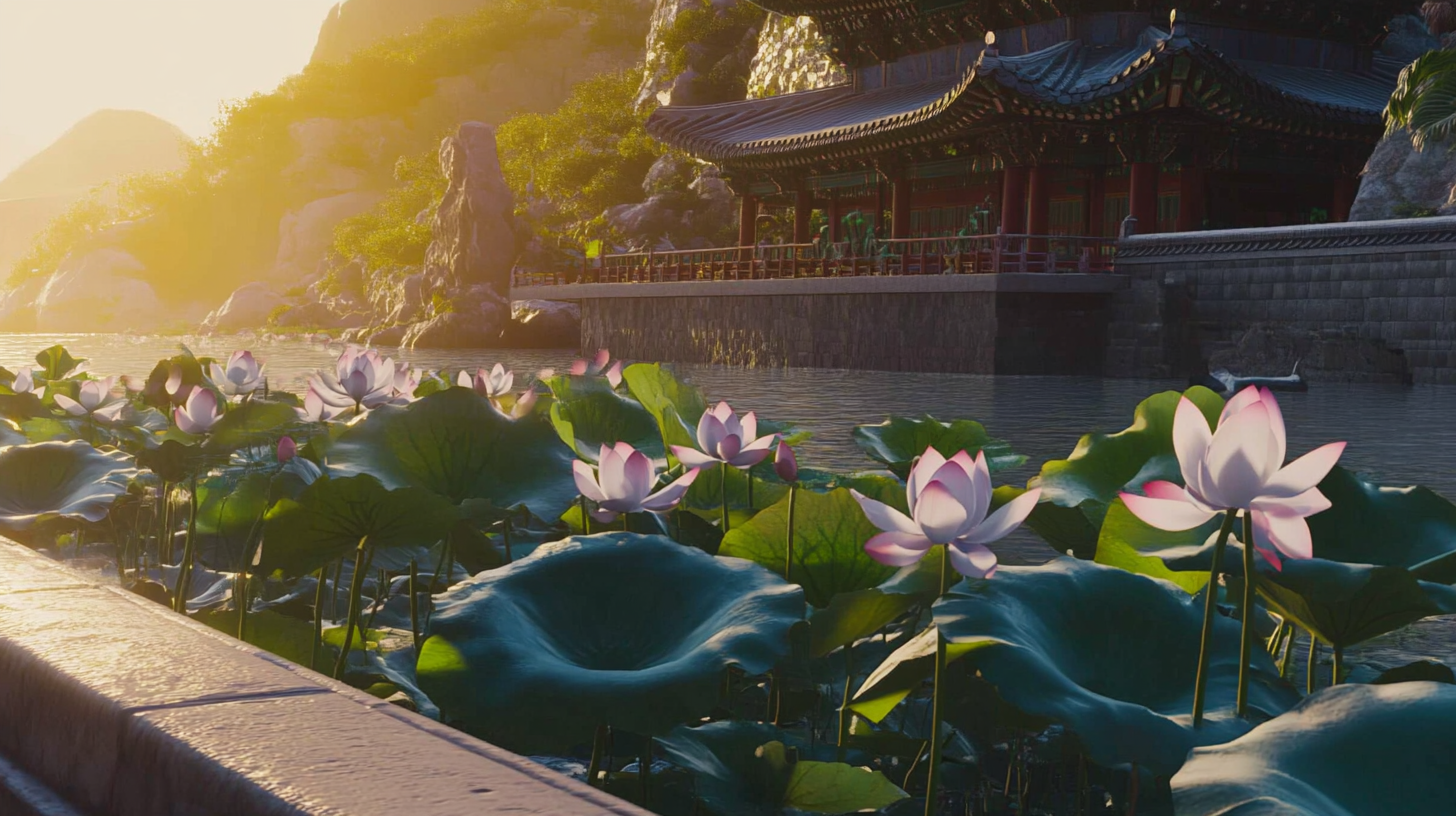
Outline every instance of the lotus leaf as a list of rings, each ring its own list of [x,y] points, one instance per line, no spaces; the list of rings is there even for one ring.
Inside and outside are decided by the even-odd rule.
[[[35,360],[40,368],[38,373],[48,380],[57,380],[65,378],[75,373],[86,360],[74,358],[63,345],[56,345],[42,351],[36,355]]]
[[[1197,385],[1182,394],[1171,390],[1151,396],[1136,407],[1133,425],[1115,434],[1094,433],[1083,436],[1068,459],[1045,462],[1039,475],[1028,482],[1028,487],[1042,487],[1042,503],[1080,511],[1081,518],[1063,518],[1055,528],[1057,537],[1047,539],[1058,551],[1075,550],[1078,555],[1095,553],[1099,529],[1108,508],[1121,490],[1139,490],[1148,481],[1166,479],[1182,484],[1182,480],[1172,445],[1172,428],[1175,411],[1181,397],[1186,396],[1206,415],[1211,425],[1216,422],[1223,406],[1223,400],[1210,390]],[[1028,522],[1040,535],[1047,536],[1034,517]]]
[[[345,475],[368,473],[390,488],[416,486],[446,497],[457,504],[469,499],[485,499],[502,508],[524,505],[541,518],[557,519],[577,496],[571,473],[572,451],[562,443],[548,424],[529,418],[513,420],[504,416],[486,400],[468,389],[451,388],[404,406],[382,406],[343,432],[328,450],[330,470]]]
[[[639,403],[616,392],[605,378],[559,375],[548,380],[547,385],[555,396],[550,408],[551,421],[560,439],[584,458],[595,460],[602,445],[626,442],[654,459],[666,458],[666,449],[654,417]]]
[[[794,521],[794,565],[789,579],[803,586],[807,600],[815,607],[827,607],[836,594],[875,587],[895,573],[896,569],[874,561],[864,550],[864,543],[880,531],[867,519],[848,489],[839,489],[823,494],[807,491],[798,491]],[[783,573],[785,564],[788,503],[786,497],[727,533],[719,549],[719,554],[750,559],[779,574]]]
[[[30,441],[22,431],[18,423],[8,419],[0,419],[0,447],[26,444]]]
[[[657,364],[634,364],[623,370],[623,378],[633,396],[657,421],[662,439],[666,445],[697,446],[693,425],[707,408],[703,395],[695,388],[680,381],[668,370]]]
[[[918,418],[894,416],[877,425],[860,425],[853,429],[854,442],[871,458],[883,463],[900,478],[907,478],[914,461],[931,446],[947,458],[965,449],[973,457],[979,452],[985,452],[988,465],[993,472],[1019,466],[1028,458],[1015,453],[1007,443],[990,437],[981,423],[969,420],[940,421],[929,415]]]
[[[691,728],[681,726],[657,742],[668,759],[693,774],[698,798],[708,810],[721,816],[775,816],[789,810],[820,813],[846,813],[880,809],[908,796],[879,772],[842,763],[798,759],[798,753],[811,750],[807,742],[769,725],[738,721],[722,721]]]
[[[1456,588],[1419,580],[1409,571],[1401,567],[1343,563],[1318,559],[1285,562],[1281,571],[1261,570],[1258,590],[1273,609],[1337,648],[1344,649],[1432,615],[1456,614]]]
[[[196,531],[203,541],[199,554],[201,561],[213,567],[236,569],[242,561],[244,548],[261,533],[263,516],[269,505],[271,477],[261,472],[253,472],[238,478],[226,475],[209,478],[200,482],[198,488],[198,516]]]
[[[1421,660],[1387,670],[1369,682],[1378,685],[1407,682],[1428,681],[1456,685],[1456,673],[1448,666],[1440,662],[1431,660]]]
[[[131,457],[117,451],[102,452],[82,441],[67,441],[16,445],[0,449],[0,527],[12,532],[24,531],[41,521],[60,518],[97,522],[105,518],[113,502],[126,491],[128,482],[136,473]]]
[[[617,533],[572,538],[539,547],[531,556],[464,582],[438,598],[417,668],[420,685],[451,723],[518,752],[561,750],[590,741],[599,724],[645,735],[664,735],[678,724],[705,716],[720,699],[724,670],[733,665],[752,675],[765,672],[790,654],[790,631],[805,613],[801,590],[749,561],[711,556],[659,536]]]
[[[1190,593],[1196,593],[1208,584],[1208,568],[1213,553],[1207,545],[1220,528],[1222,517],[1216,517],[1204,525],[1182,532],[1163,531],[1146,524],[1131,512],[1119,498],[1109,506],[1099,533],[1095,561],[1099,563],[1120,568],[1135,573],[1170,581]],[[1225,556],[1231,563],[1240,556],[1229,548]],[[1168,562],[1171,558],[1180,567],[1183,571],[1176,569]]]
[[[1331,508],[1308,519],[1316,557],[1335,561],[1412,568],[1456,552],[1456,505],[1425,487],[1387,487],[1363,480],[1350,471],[1336,466],[1319,485],[1319,490],[1331,501]]]
[[[256,445],[276,445],[279,430],[297,421],[297,415],[292,406],[282,402],[253,399],[229,409],[212,429],[205,445],[209,451],[230,451]]]
[[[978,672],[1022,718],[1061,724],[1077,736],[1092,761],[1110,768],[1135,763],[1160,776],[1175,773],[1192,746],[1226,741],[1246,731],[1249,724],[1231,715],[1239,664],[1240,625],[1220,616],[1215,621],[1208,696],[1210,716],[1196,732],[1190,718],[1203,606],[1174,585],[1106,566],[1064,558],[1040,567],[1004,567],[990,580],[960,582],[934,608],[936,625],[947,642],[947,655],[968,673]],[[894,652],[856,693],[854,709],[876,722],[930,675],[934,661],[935,635],[933,629]],[[1268,715],[1280,714],[1298,699],[1292,689],[1282,683],[1268,654],[1257,650],[1250,692],[1252,707]]]
[[[376,550],[396,548],[428,548],[443,538],[457,520],[457,509],[447,500],[422,488],[408,487],[389,490],[371,475],[319,479],[302,492],[297,501],[282,499],[267,512],[259,572],[266,574],[280,569],[289,575],[304,575],[354,551],[365,536]]]
[[[1385,816],[1389,814],[1456,814],[1456,761],[1450,749],[1452,732],[1456,732],[1456,687],[1431,681],[1385,685],[1344,685],[1323,690],[1287,713],[1224,745],[1196,749],[1171,784],[1178,816],[1211,816],[1236,813],[1240,816]]]

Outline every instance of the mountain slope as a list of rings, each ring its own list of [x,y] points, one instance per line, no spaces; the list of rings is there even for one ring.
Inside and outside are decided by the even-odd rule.
[[[331,9],[321,28],[310,63],[341,62],[354,53],[387,39],[409,33],[434,18],[465,14],[485,5],[488,0],[343,0]]]
[[[153,115],[137,111],[103,110],[90,115],[76,124],[48,147],[24,162],[0,182],[0,200],[81,195],[98,185],[135,173],[174,170],[184,166],[187,136],[175,126]]]

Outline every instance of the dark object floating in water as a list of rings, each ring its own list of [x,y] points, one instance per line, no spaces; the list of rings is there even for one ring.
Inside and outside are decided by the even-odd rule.
[[[165,605],[170,606],[172,602],[172,595],[168,588],[159,582],[148,579],[139,579],[124,586],[127,590],[149,600]]]
[[[1302,392],[1308,390],[1308,385],[1298,372],[1299,361],[1296,362],[1290,375],[1276,377],[1258,376],[1242,377],[1236,376],[1225,369],[1216,369],[1194,380],[1193,384],[1202,385],[1226,397],[1251,386],[1265,387],[1273,391],[1283,391]]]

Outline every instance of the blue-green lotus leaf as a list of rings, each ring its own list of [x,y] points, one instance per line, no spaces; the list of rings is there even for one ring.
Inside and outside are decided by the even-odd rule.
[[[1315,634],[1327,643],[1342,649],[1399,629],[1422,618],[1438,615],[1456,614],[1456,587],[1420,581],[1409,571],[1401,567],[1343,563],[1318,559],[1284,562],[1282,570],[1261,569],[1258,587],[1259,593],[1275,611]]]
[[[1201,730],[1191,729],[1191,714],[1203,605],[1174,585],[1106,566],[1064,558],[1040,567],[1002,567],[992,579],[960,582],[934,607],[935,623],[947,641],[947,653],[959,672],[978,673],[1021,718],[1061,724],[1078,737],[1090,760],[1110,768],[1135,763],[1157,775],[1174,774],[1192,746],[1224,742],[1248,730],[1250,724],[1232,715],[1239,661],[1240,625],[1223,616],[1216,617],[1209,671],[1208,715]],[[934,649],[933,629],[898,649],[865,683],[856,696],[855,709],[876,722],[932,672]],[[1267,717],[1281,713],[1297,701],[1297,694],[1281,680],[1268,654],[1256,649],[1250,703]]]
[[[236,570],[244,563],[245,550],[261,536],[265,513],[270,506],[271,475],[255,471],[242,474],[226,473],[201,480],[198,485],[198,516],[196,531],[199,540],[198,557],[201,562],[214,568]]]
[[[854,441],[869,457],[884,464],[900,478],[907,478],[914,460],[931,447],[949,458],[963,449],[973,457],[979,452],[985,452],[988,465],[993,472],[1019,466],[1028,458],[1014,452],[1008,443],[991,437],[980,422],[969,420],[940,421],[929,415],[918,418],[892,416],[881,424],[856,426],[853,431]]]
[[[84,441],[76,441],[16,445],[0,449],[0,528],[13,532],[26,531],[38,522],[59,518],[96,522],[105,518],[113,502],[126,491],[128,481],[137,474],[131,457],[118,451],[100,451]]]
[[[723,816],[775,816],[787,812],[840,813],[872,811],[908,797],[881,773],[843,763],[818,761],[804,758],[813,752],[808,741],[767,724],[738,721],[720,721],[693,728],[681,726],[657,742],[667,759],[690,772],[694,776],[696,796],[709,812]]]
[[[1228,744],[1197,749],[1171,783],[1176,813],[1180,816],[1380,816],[1456,813],[1456,761],[1451,748],[1452,734],[1456,732],[1456,686],[1430,682],[1411,682],[1388,685],[1343,685],[1321,691],[1292,710]]]
[[[8,419],[0,419],[0,447],[6,447],[26,444],[30,441],[15,421]]]
[[[1183,483],[1172,445],[1173,418],[1181,396],[1187,396],[1214,424],[1225,402],[1213,392],[1198,385],[1181,394],[1175,390],[1156,394],[1141,402],[1135,411],[1133,425],[1115,434],[1094,433],[1083,436],[1069,458],[1045,462],[1039,475],[1028,482],[1028,487],[1042,487],[1041,503],[1080,511],[1081,519],[1074,516],[1059,518],[1056,525],[1038,524],[1034,517],[1027,523],[1060,552],[1071,550],[1090,558],[1095,551],[1099,529],[1110,504],[1122,490],[1138,490],[1149,480],[1168,480]],[[1043,528],[1054,533],[1054,539]]]
[[[550,752],[589,742],[600,724],[644,735],[663,735],[677,725],[704,717],[720,699],[724,670],[733,665],[752,675],[767,671],[790,654],[790,629],[801,621],[805,610],[801,590],[750,561],[712,556],[659,536],[616,533],[572,538],[539,547],[527,558],[476,576],[438,597],[418,666],[419,683],[449,721],[476,735],[519,752]]]
[[[459,504],[469,499],[485,499],[502,508],[524,505],[542,519],[557,519],[578,495],[571,474],[572,451],[559,440],[549,424],[530,418],[511,420],[469,389],[451,388],[404,406],[385,406],[375,409],[339,436],[328,449],[329,470],[341,475],[372,474],[388,488],[421,487]]]
[[[581,456],[593,460],[597,457],[601,446],[625,442],[656,460],[666,458],[666,450],[654,416],[639,403],[618,393],[604,377],[558,375],[545,381],[554,398],[549,410],[552,424],[560,438]]]
[[[304,489],[297,500],[281,499],[265,514],[264,539],[258,573],[267,574],[279,569],[292,576],[307,574],[339,558],[354,554],[362,538],[367,538],[376,551],[405,548],[429,548],[441,540],[457,520],[458,509],[446,499],[416,486],[388,490],[374,476],[366,475],[338,478],[321,478]]]

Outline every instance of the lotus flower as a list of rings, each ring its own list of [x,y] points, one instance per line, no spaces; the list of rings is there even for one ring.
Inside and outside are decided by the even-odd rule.
[[[277,447],[276,458],[279,463],[286,463],[297,455],[297,446],[295,441],[289,436],[285,436],[280,439]]]
[[[251,394],[261,386],[263,381],[263,366],[258,363],[249,351],[241,350],[233,353],[225,366],[215,363],[210,363],[210,379],[226,396],[243,396]]]
[[[496,399],[510,392],[514,382],[514,375],[512,371],[505,369],[502,364],[498,363],[488,372],[481,367],[472,378],[466,371],[461,371],[457,378],[457,383],[460,387],[471,388],[479,395],[491,399]]]
[[[774,469],[779,478],[785,482],[792,484],[798,480],[798,467],[795,453],[791,447],[781,439],[778,443],[775,456]]]
[[[538,395],[534,388],[528,388],[518,396],[509,414],[514,419],[519,419],[530,415],[534,409],[538,398]],[[500,403],[496,403],[498,407]]]
[[[224,417],[215,393],[208,388],[195,388],[184,405],[174,409],[174,419],[179,429],[188,434],[201,435],[209,432]]]
[[[373,408],[390,401],[397,396],[396,382],[399,372],[392,359],[381,357],[375,349],[366,350],[350,345],[339,358],[334,372],[322,371],[309,378],[310,388],[322,402],[333,408],[358,410]]]
[[[339,407],[325,401],[313,384],[311,382],[306,391],[303,401],[303,407],[294,409],[300,418],[306,421],[317,422],[328,421],[339,417],[348,407]]]
[[[169,375],[164,384],[164,389],[173,405],[182,405],[187,401],[194,387],[183,383],[184,373],[182,366],[174,363],[169,368]]]
[[[601,446],[598,463],[595,473],[590,465],[580,460],[573,462],[574,479],[581,494],[598,505],[591,513],[592,517],[601,523],[611,523],[621,514],[645,511],[659,513],[672,509],[682,498],[699,473],[695,467],[655,493],[651,492],[659,477],[651,459],[628,444],[619,442],[613,447]]]
[[[570,374],[576,376],[605,376],[614,389],[619,386],[622,380],[621,370],[622,366],[620,361],[608,365],[610,361],[609,350],[601,349],[592,360],[579,359],[574,362],[570,370]]]
[[[1306,518],[1331,507],[1331,502],[1316,488],[1337,462],[1347,443],[1329,443],[1285,466],[1286,438],[1282,414],[1271,391],[1250,386],[1229,400],[1220,416],[1216,431],[1211,430],[1202,412],[1186,397],[1181,400],[1174,417],[1173,443],[1186,488],[1163,480],[1144,484],[1145,497],[1123,492],[1122,498],[1129,510],[1146,523],[1161,530],[1182,531],[1198,527],[1225,510],[1242,509],[1250,512],[1255,548],[1276,569],[1282,568],[1281,556],[1296,560],[1313,558],[1312,541]]]
[[[965,450],[948,460],[933,448],[928,448],[908,475],[906,492],[910,517],[890,506],[851,491],[870,521],[883,532],[871,538],[865,545],[866,552],[878,562],[899,568],[917,563],[935,545],[946,545],[951,565],[960,574],[977,579],[993,576],[998,562],[995,554],[986,545],[1012,533],[1031,513],[1040,497],[1040,488],[1030,490],[990,514],[993,485],[983,451],[973,461]]]
[[[115,381],[115,377],[109,377],[103,380],[89,380],[81,383],[77,399],[73,399],[63,394],[56,394],[54,398],[57,406],[72,416],[78,417],[90,415],[99,421],[112,422],[118,419],[127,404],[123,398],[112,396],[111,391]]]
[[[396,370],[393,385],[395,403],[406,403],[415,400],[415,393],[422,381],[425,374],[421,369],[409,367],[408,363],[402,362],[395,364]]]
[[[39,385],[35,382],[33,366],[21,367],[16,373],[10,389],[16,394],[41,394],[44,390],[44,385]]]
[[[775,434],[758,437],[756,413],[750,412],[739,419],[725,401],[703,414],[697,426],[697,440],[701,451],[683,446],[672,446],[672,453],[687,467],[705,467],[719,462],[741,469],[752,468],[770,455],[778,438]]]

